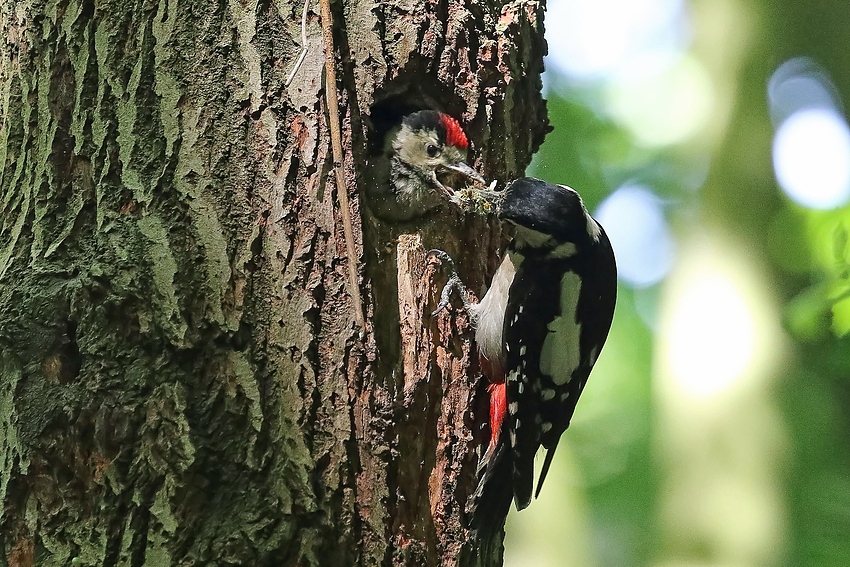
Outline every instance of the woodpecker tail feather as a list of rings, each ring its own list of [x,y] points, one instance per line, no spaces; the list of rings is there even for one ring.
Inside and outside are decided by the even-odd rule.
[[[542,468],[540,473],[538,482],[534,497],[536,498],[539,497],[540,491],[543,483],[546,477],[554,455],[557,445],[558,439],[552,447],[548,448],[546,454]]]
[[[468,503],[467,512],[470,527],[475,533],[475,540],[479,555],[485,558],[500,555],[505,520],[508,513],[513,493],[511,460],[508,453],[509,448],[505,442],[503,424],[507,409],[505,380],[501,379],[487,385],[489,413],[489,430],[490,436],[486,451],[479,461],[477,472],[478,484]]]
[[[507,456],[507,449],[500,443],[492,454],[488,451],[479,468],[479,480],[476,490],[469,499],[466,512],[469,527],[473,532],[478,555],[484,557],[501,556],[501,549],[504,536],[504,526],[512,498],[512,480],[510,460]]]

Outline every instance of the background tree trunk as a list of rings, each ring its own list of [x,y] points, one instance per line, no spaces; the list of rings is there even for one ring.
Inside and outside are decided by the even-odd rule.
[[[360,203],[365,159],[381,134],[380,121],[412,108],[436,107],[460,117],[473,141],[475,164],[492,178],[521,174],[547,129],[539,75],[542,69],[542,2],[523,0],[507,4],[474,1],[349,0],[332,5],[345,167],[358,258],[347,258],[336,192],[323,86],[323,54],[318,3],[311,0],[306,27],[308,53],[290,86],[284,85],[301,48],[301,1],[0,0],[0,523],[1,565],[494,565],[501,559],[472,557],[460,516],[475,473],[471,427],[478,380],[465,316],[457,309],[429,319],[440,283],[423,251],[438,246],[455,255],[463,277],[480,293],[497,263],[498,227],[448,211],[402,227],[379,224]],[[355,261],[367,324],[357,325],[347,269]]]

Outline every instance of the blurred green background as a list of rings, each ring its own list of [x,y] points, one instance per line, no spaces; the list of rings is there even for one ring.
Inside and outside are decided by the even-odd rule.
[[[546,23],[549,50],[544,81],[553,130],[528,173],[578,189],[613,241],[620,270],[620,294],[612,332],[562,442],[542,495],[525,511],[509,515],[505,565],[509,567],[753,566],[850,567],[850,167],[850,133],[843,104],[850,99],[850,1],[729,0],[549,0]]]

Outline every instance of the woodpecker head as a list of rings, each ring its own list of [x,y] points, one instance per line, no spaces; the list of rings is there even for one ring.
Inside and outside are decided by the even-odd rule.
[[[548,183],[537,178],[519,178],[507,187],[499,204],[499,217],[517,226],[514,239],[518,247],[553,248],[564,243],[569,243],[579,246],[593,244],[599,242],[602,230],[599,224],[590,216],[577,192],[567,186]]]
[[[414,194],[419,195],[414,200],[426,200],[426,196],[448,198],[469,179],[484,183],[484,179],[465,162],[468,145],[468,140],[457,120],[446,114],[432,110],[424,110],[406,116],[393,142],[392,179],[396,194]]]

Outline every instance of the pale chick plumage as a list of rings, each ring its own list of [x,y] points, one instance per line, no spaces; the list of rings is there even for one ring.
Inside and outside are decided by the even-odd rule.
[[[483,184],[483,179],[465,162],[468,146],[468,139],[455,119],[440,112],[427,110],[414,113],[405,117],[399,129],[390,135],[392,141],[388,148],[389,154],[371,166],[376,170],[367,192],[369,208],[381,219],[391,221],[405,221],[420,217],[444,204],[459,189],[474,180]]]

